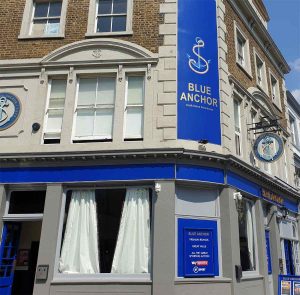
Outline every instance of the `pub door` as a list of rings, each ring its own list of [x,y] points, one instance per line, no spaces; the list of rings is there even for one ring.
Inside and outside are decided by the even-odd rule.
[[[20,237],[21,224],[12,222],[5,222],[3,228],[1,245],[0,246],[0,295],[11,295],[14,276],[14,272],[15,268],[19,241]]]

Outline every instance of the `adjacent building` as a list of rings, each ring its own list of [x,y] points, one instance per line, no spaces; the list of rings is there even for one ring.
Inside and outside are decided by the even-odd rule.
[[[0,209],[2,237],[0,249],[0,294],[153,294],[272,295],[287,289],[297,288],[296,276],[300,274],[298,207],[299,191],[295,179],[299,169],[294,172],[297,158],[293,152],[297,135],[290,118],[298,118],[299,110],[286,93],[284,76],[291,70],[267,30],[269,17],[262,0],[1,0],[0,7]],[[256,140],[265,133],[276,134],[280,139],[264,139],[262,146],[271,145],[270,151],[277,150],[270,158],[258,159],[263,147],[254,148]]]

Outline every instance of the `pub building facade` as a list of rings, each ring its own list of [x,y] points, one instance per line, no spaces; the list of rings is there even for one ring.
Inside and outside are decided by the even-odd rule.
[[[299,193],[294,183],[292,145],[284,76],[291,70],[267,30],[269,16],[261,0],[42,0],[3,0],[0,4],[0,147],[0,206],[1,226],[0,267],[0,294],[137,294],[154,295],[171,294],[252,295],[291,294],[299,285],[296,279],[300,274],[298,205]],[[267,134],[268,138],[255,145],[260,137]]]

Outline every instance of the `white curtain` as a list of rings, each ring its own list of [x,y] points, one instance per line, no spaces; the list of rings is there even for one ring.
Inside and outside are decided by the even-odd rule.
[[[95,197],[95,191],[91,190],[84,190],[80,191],[73,191],[72,193],[67,220],[66,228],[63,242],[59,264],[59,271],[63,273],[73,273],[88,274],[99,273],[98,239],[97,221],[97,217]]]
[[[150,251],[150,218],[149,197],[149,193],[148,189],[136,188],[127,189],[120,225],[118,237],[111,270],[112,273],[132,274],[145,273],[149,273]]]
[[[247,201],[245,202],[246,206],[246,222],[247,238],[248,248],[250,264],[251,269],[254,270],[254,240],[253,229],[252,210],[251,206]]]

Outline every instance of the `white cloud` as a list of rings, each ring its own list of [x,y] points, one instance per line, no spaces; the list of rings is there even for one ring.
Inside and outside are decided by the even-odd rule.
[[[291,92],[294,97],[295,97],[299,104],[300,104],[300,89],[296,89]]]
[[[300,72],[300,58],[298,58],[292,62],[289,63],[289,64],[293,70],[298,71]]]

